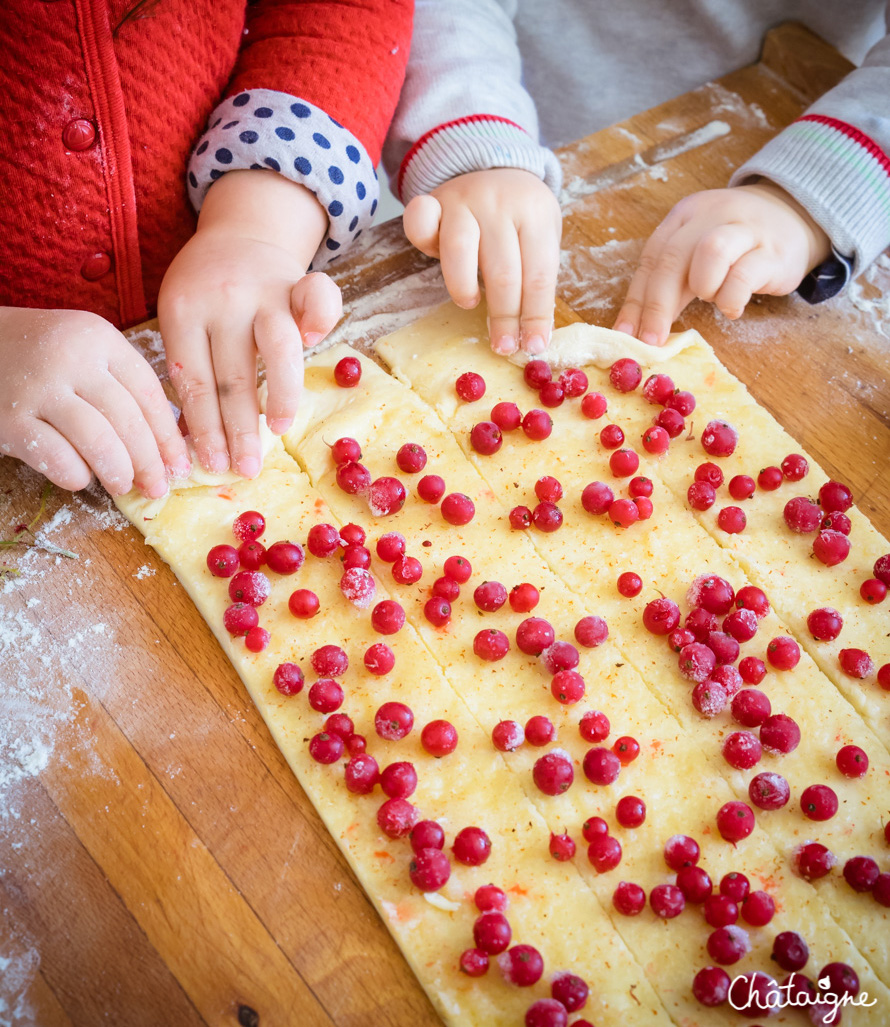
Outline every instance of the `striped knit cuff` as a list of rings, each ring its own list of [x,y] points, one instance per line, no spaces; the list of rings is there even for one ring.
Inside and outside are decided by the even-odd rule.
[[[870,264],[890,243],[890,157],[867,136],[849,124],[823,115],[809,114],[797,120],[767,144],[733,175],[730,184],[737,185],[754,176],[762,176],[782,187],[800,202],[828,235],[835,251],[852,257],[854,277]]]
[[[427,194],[443,183],[459,175],[474,171],[496,168],[515,168],[529,171],[540,178],[558,196],[562,178],[561,167],[554,153],[539,144],[518,125],[504,118],[491,115],[472,115],[436,127],[421,137],[406,154],[398,174],[398,191],[402,202],[406,204],[417,195]]]
[[[254,89],[228,98],[218,105],[211,116],[210,124],[190,158],[188,176],[189,196],[195,211],[199,211],[210,185],[228,171],[250,169],[274,171],[312,191],[328,213],[328,231],[310,265],[310,270],[324,268],[370,225],[378,204],[379,188],[375,168],[361,143],[345,128],[319,108],[285,93],[264,89]]]

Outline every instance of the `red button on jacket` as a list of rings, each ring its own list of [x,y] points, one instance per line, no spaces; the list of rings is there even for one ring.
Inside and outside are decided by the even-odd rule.
[[[215,106],[224,98],[250,88],[268,88],[299,97],[325,110],[358,138],[376,164],[401,88],[411,35],[412,0],[169,0],[141,5],[134,0],[60,0],[49,4],[0,3],[0,248],[0,305],[91,309],[120,327],[143,320],[153,311],[164,270],[194,230],[195,216],[186,196],[188,156]]]
[[[83,151],[88,149],[96,142],[96,131],[92,122],[86,119],[74,119],[66,125],[62,133],[62,140],[66,149],[73,151]]]

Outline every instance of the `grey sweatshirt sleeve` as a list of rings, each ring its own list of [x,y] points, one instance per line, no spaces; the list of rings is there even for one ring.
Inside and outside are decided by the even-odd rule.
[[[759,175],[781,186],[799,201],[829,236],[836,258],[846,258],[853,276],[867,267],[890,243],[890,33],[870,49],[862,64],[751,158],[732,177],[730,185],[738,185]],[[850,276],[840,271],[837,292]],[[826,298],[833,293],[817,294],[815,298]],[[890,3],[886,17],[890,31]]]
[[[394,193],[405,203],[462,173],[498,167],[522,168],[539,176],[556,193],[561,183],[561,166],[552,151],[538,144],[538,123],[534,103],[521,83],[521,63],[513,21],[517,0],[417,0],[411,51],[400,101],[382,154]]]

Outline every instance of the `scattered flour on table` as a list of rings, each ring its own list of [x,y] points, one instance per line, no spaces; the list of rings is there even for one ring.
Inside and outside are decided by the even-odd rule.
[[[142,580],[156,573],[155,569],[146,563],[140,567],[133,575],[137,580]]]
[[[165,356],[162,336],[158,331],[150,329],[143,329],[128,335],[130,341],[148,361],[159,378],[163,380],[167,378]]]
[[[26,994],[40,966],[39,952],[34,948],[26,948],[20,951],[14,951],[0,948],[0,1027],[39,1027],[35,1018],[35,1012],[28,1002]]]
[[[403,279],[398,280],[362,295],[344,306],[344,319],[317,349],[322,350],[341,342],[350,343],[363,352],[369,352],[370,345],[377,339],[401,328],[422,317],[435,307],[446,301],[448,296],[439,266],[435,264]]]

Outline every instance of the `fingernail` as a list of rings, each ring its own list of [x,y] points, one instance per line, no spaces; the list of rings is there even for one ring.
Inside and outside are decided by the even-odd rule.
[[[644,331],[640,337],[641,341],[646,344],[652,346],[657,346],[659,343],[658,337],[655,332],[649,331]]]
[[[147,498],[158,499],[164,496],[169,489],[165,480],[159,480],[152,485],[146,492]]]
[[[289,429],[292,423],[292,419],[284,418],[279,418],[267,422],[270,430],[277,435],[282,435]]]
[[[515,352],[517,348],[517,343],[515,338],[511,335],[503,335],[494,342],[493,347],[495,352],[501,355],[509,355]]]
[[[630,322],[622,321],[616,325],[614,330],[623,333],[633,335],[633,327]]]
[[[186,458],[180,458],[168,469],[172,477],[183,478],[188,477],[191,473],[191,462]]]
[[[221,452],[213,452],[208,459],[209,470],[215,473],[223,473],[229,468],[229,461],[227,455]]]
[[[546,343],[543,336],[537,334],[527,338],[525,346],[526,352],[533,355],[542,353],[546,348]]]
[[[323,337],[323,333],[315,332],[306,332],[301,334],[304,348],[311,348],[319,343]]]
[[[238,471],[243,477],[250,478],[254,478],[259,472],[260,468],[260,464],[258,459],[252,456],[248,456],[241,459],[238,464]]]

